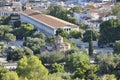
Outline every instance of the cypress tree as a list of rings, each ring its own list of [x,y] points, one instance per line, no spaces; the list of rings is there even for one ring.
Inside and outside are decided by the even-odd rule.
[[[89,42],[89,56],[92,56],[93,54],[94,49],[93,45],[92,32],[91,30],[91,34]]]

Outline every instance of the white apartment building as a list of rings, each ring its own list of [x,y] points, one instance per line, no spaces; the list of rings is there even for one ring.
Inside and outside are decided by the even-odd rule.
[[[78,23],[83,22],[85,16],[86,17],[91,18],[93,20],[98,20],[99,19],[99,15],[95,12],[83,13],[79,13],[75,12],[74,15],[75,18],[77,19]]]
[[[112,19],[117,19],[117,16],[106,16],[108,17],[103,17],[102,20],[105,21]]]

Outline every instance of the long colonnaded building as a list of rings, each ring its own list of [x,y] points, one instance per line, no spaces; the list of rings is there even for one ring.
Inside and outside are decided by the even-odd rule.
[[[39,12],[31,10],[27,10],[20,12],[7,11],[1,10],[0,12],[0,16],[8,15],[9,16],[11,14],[16,13],[20,14],[20,18],[22,22],[26,22],[34,25],[36,29],[40,30],[42,32],[47,35],[55,35],[56,34],[56,30],[59,28],[63,29],[68,32],[70,32],[72,30],[77,30],[78,31],[79,30],[79,26],[76,25],[63,20],[57,18],[49,15],[43,14]]]

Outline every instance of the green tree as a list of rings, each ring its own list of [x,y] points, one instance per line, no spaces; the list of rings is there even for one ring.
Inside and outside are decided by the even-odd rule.
[[[0,52],[2,55],[5,51],[5,43],[4,42],[0,42]]]
[[[51,52],[49,56],[48,60],[50,63],[54,63],[59,61],[63,59],[64,57],[62,53],[54,51],[55,52]]]
[[[28,58],[27,57],[23,57],[18,63],[17,72],[19,75],[20,76],[24,78],[27,78],[29,80],[47,80],[48,74],[48,70],[44,67],[42,63],[39,59],[40,58],[34,57],[36,56],[32,56]]]
[[[78,68],[76,70],[74,74],[74,78],[78,78],[88,80],[97,80],[98,76],[97,78],[96,72],[98,71],[98,67],[94,65],[89,65],[86,69]]]
[[[13,31],[14,36],[15,35],[17,39],[23,39],[25,31],[26,30],[21,29],[21,27],[17,28],[16,27]]]
[[[46,36],[41,32],[39,31],[37,31],[33,33],[32,37],[35,38],[40,38],[45,40]]]
[[[42,53],[40,57],[40,59],[41,59],[43,63],[53,63],[58,62],[64,59],[64,55],[62,53],[55,51],[48,53]]]
[[[116,41],[114,49],[114,53],[115,53],[119,54],[120,52],[120,40],[118,41]]]
[[[92,58],[94,50],[92,38],[92,34],[91,32],[91,37],[89,43],[89,56],[91,56]]]
[[[99,69],[100,68],[96,65],[90,65],[85,73],[85,79],[88,80],[97,80],[98,76],[97,77],[97,73]]]
[[[56,30],[56,36],[60,35],[61,36],[65,38],[69,38],[69,36],[68,32],[60,28]]]
[[[8,42],[15,41],[16,40],[16,36],[12,35],[14,34],[9,33],[7,35],[6,33],[4,39]]]
[[[92,34],[92,40],[97,40],[99,37],[99,32],[95,30],[88,30],[90,29],[86,30],[86,31],[83,35],[83,41],[85,42],[89,42],[91,38],[91,32]]]
[[[70,35],[71,38],[77,38],[75,39],[82,38],[82,36],[81,32],[74,30],[72,31],[71,31],[69,35]]]
[[[77,24],[78,25],[77,19],[74,17],[70,17],[72,16],[68,17],[68,20],[66,21],[73,23],[73,24]]]
[[[10,17],[8,16],[3,16],[1,19],[1,24],[4,25],[8,25],[9,23]]]
[[[55,36],[49,36],[46,38],[46,42],[51,43],[53,43],[55,39]]]
[[[9,71],[7,72],[3,75],[1,80],[19,80],[19,78],[16,72],[12,71]]]
[[[39,38],[35,38],[27,37],[26,41],[24,42],[24,46],[28,47],[32,50],[33,50],[34,53],[40,53],[40,48],[45,46],[45,40]]]
[[[25,56],[29,57],[33,55],[33,51],[30,49],[26,47],[23,48],[17,47],[16,48],[8,50],[7,53],[7,60],[9,61],[10,60],[17,61],[23,57],[24,56]]]
[[[80,23],[79,26],[80,29],[84,29],[84,24],[82,23]]]
[[[0,25],[0,31],[4,32],[3,33],[3,35],[4,37],[6,33],[9,33],[13,31],[11,30],[13,30],[11,26],[7,25]]]
[[[62,80],[61,76],[56,76],[56,74],[49,74],[48,79],[49,80]]]
[[[17,61],[23,57],[24,56],[23,51],[25,51],[21,48],[14,48],[16,49],[11,49],[7,51],[7,60],[9,61],[10,60]]]
[[[115,55],[111,53],[107,54],[100,54],[96,56],[95,61],[96,63],[97,61],[97,65],[98,63],[100,70],[99,68],[99,73],[102,74],[115,74],[119,80],[120,76],[119,78],[120,74],[119,75],[120,69],[119,71],[120,67],[118,67],[120,64],[120,55]]]
[[[69,35],[67,31],[63,30],[63,32],[59,34],[61,35],[61,36],[65,38],[69,38]]]
[[[24,22],[21,26],[24,30],[29,31],[34,30],[34,26],[31,24],[24,24]]]
[[[48,8],[48,14],[56,17],[64,20],[67,20],[67,12],[62,6],[55,4],[51,4]]]
[[[26,47],[23,48],[24,51],[23,51],[26,56],[28,57],[33,56],[34,53],[33,52],[30,48]]]
[[[8,72],[8,70],[1,66],[0,67],[0,78],[2,78],[4,74]]]
[[[100,80],[117,80],[117,79],[114,74],[108,75],[110,74],[108,74],[104,75],[101,79],[100,77]]]
[[[14,40],[14,38],[15,36],[13,36],[12,32],[13,30],[12,27],[8,25],[0,25],[0,40],[6,40],[7,37],[7,40],[8,40],[12,38]],[[8,34],[10,34],[8,35]],[[9,35],[11,35],[9,36]]]
[[[65,10],[62,6],[55,4],[51,4],[48,9],[48,14],[56,17],[64,20],[72,23],[77,24],[77,20],[73,17],[72,16],[68,17],[68,14],[66,13],[68,13],[66,9]]]
[[[4,32],[2,31],[0,31],[0,39],[1,41],[4,37]]]
[[[75,71],[76,68],[81,68],[79,69],[86,70],[87,69],[90,63],[90,60],[88,55],[86,54],[88,53],[80,52],[77,52],[73,53],[67,56],[66,63],[67,67],[68,65],[70,69],[74,71]]]
[[[64,65],[60,65],[60,64],[55,63],[53,64],[52,65],[52,69],[51,73],[64,72]]]
[[[18,20],[13,23],[14,27],[20,27],[21,26],[21,22],[22,21]]]
[[[56,30],[56,36],[60,35],[63,31],[63,29],[59,28]]]
[[[87,71],[80,68],[77,68],[75,72],[74,77],[77,78],[77,77],[83,79],[85,78],[85,72]]]
[[[113,43],[117,40],[120,40],[120,35],[117,34],[120,34],[120,19],[115,19],[117,20],[112,19],[111,20],[105,21],[104,22],[100,24],[100,33],[99,42],[99,46],[102,46],[106,44]]]
[[[13,30],[13,34],[15,35],[17,39],[22,39],[27,37],[33,35],[33,34],[35,31],[35,29],[33,25],[32,24],[22,23],[21,23],[20,27],[16,28]]]
[[[68,10],[68,15],[69,13],[72,17],[74,13],[75,12],[80,12],[84,9],[83,8],[79,6],[76,6]]]
[[[21,36],[25,37],[30,36],[33,30],[34,30],[34,26],[31,24],[22,23],[21,26],[21,28],[20,28],[23,33],[22,32],[23,35]]]
[[[101,74],[106,73],[107,73],[112,71],[114,67],[114,61],[113,63],[114,58],[113,54],[99,54],[101,55],[97,55],[95,60],[100,66],[99,65],[100,69],[100,73],[103,73]]]

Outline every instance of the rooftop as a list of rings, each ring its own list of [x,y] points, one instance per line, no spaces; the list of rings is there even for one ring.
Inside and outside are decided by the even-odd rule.
[[[55,28],[59,28],[69,25],[67,26],[78,27],[77,25],[76,25],[63,20],[57,18],[49,15],[44,14],[31,10],[25,10],[27,11],[23,11],[22,13],[27,15],[38,20],[51,26]]]

